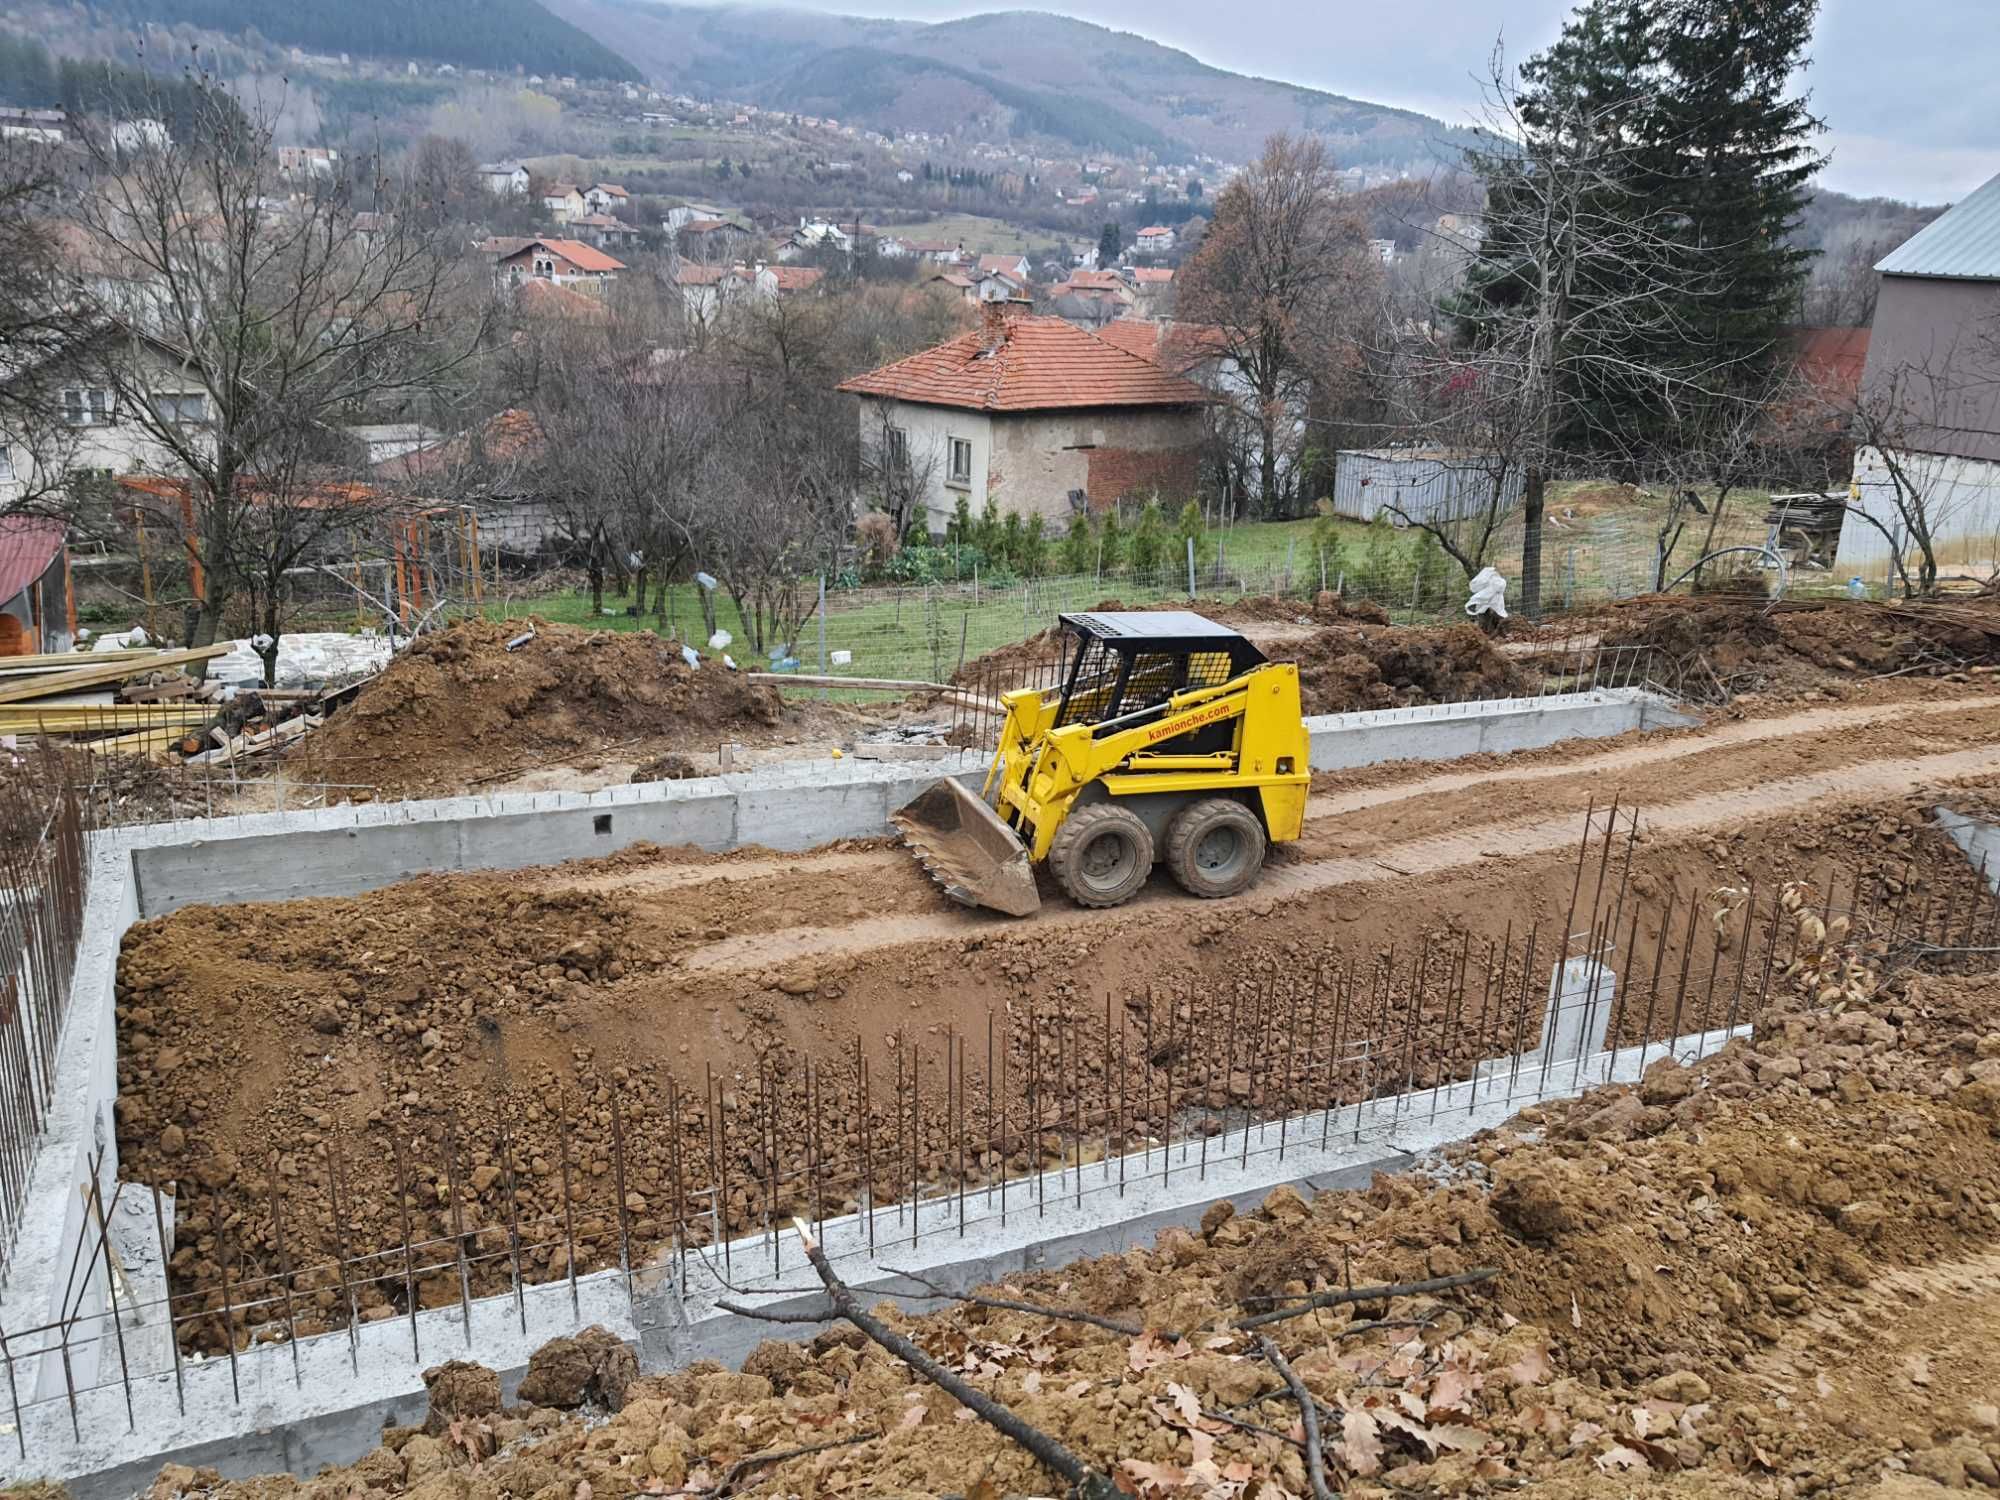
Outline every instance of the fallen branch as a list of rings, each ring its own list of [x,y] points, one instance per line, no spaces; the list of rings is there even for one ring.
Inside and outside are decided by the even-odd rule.
[[[1136,1337],[1147,1331],[1141,1326],[1078,1309],[1052,1308],[1016,1300],[955,1291],[941,1286],[921,1275],[885,1266],[896,1275],[928,1289],[928,1295],[893,1291],[887,1295],[913,1300],[945,1299],[996,1310],[1019,1312],[1060,1321],[1076,1322],[1118,1334]]]
[[[1488,1267],[1454,1275],[1405,1284],[1358,1288],[1339,1288],[1311,1295],[1294,1306],[1260,1313],[1239,1320],[1231,1326],[1238,1331],[1247,1331],[1308,1313],[1328,1306],[1383,1300],[1393,1297],[1424,1294],[1483,1282],[1497,1275],[1498,1268]]]
[[[851,1437],[746,1456],[730,1466],[715,1489],[710,1491],[679,1491],[678,1494],[702,1494],[713,1500],[721,1500],[733,1493],[733,1486],[753,1468],[871,1441],[881,1436],[879,1432],[872,1431]]]
[[[852,1291],[841,1281],[805,1223],[795,1217],[792,1224],[806,1255],[824,1285],[833,1309],[844,1319],[923,1378],[941,1388],[980,1419],[1020,1445],[1048,1469],[1066,1479],[1081,1500],[1117,1500],[1118,1492],[1110,1477],[1092,1467],[1060,1441],[1038,1429],[937,1362],[910,1339],[884,1325],[860,1306]]]
[[[1300,1410],[1304,1436],[1305,1457],[1309,1479],[1315,1500],[1335,1500],[1326,1482],[1317,1405],[1315,1399],[1274,1343],[1266,1335],[1258,1338],[1259,1351],[1284,1380]]]

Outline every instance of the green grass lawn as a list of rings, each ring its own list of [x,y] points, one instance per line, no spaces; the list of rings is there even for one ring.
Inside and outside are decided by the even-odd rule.
[[[934,584],[841,588],[830,592],[824,631],[826,652],[849,651],[852,662],[827,668],[840,675],[935,681],[985,652],[1023,640],[1051,625],[1060,612],[1088,609],[1111,598],[1132,606],[1186,600],[1187,588],[1179,565],[1141,584],[1127,575],[1046,576],[996,587],[970,576]],[[1211,552],[1197,579],[1196,594],[1205,599],[1284,590],[1287,555],[1292,563],[1290,592],[1304,602],[1319,586],[1308,521],[1245,524],[1211,533]],[[688,642],[707,655],[708,634],[696,585],[683,583],[670,590],[664,611],[654,599],[643,617],[627,612],[631,599],[608,593],[599,614],[585,591],[488,602],[488,613],[501,619],[534,615],[557,622],[614,630],[649,629]],[[719,590],[714,601],[717,625],[733,637],[728,653],[745,669],[764,667],[770,648],[757,649],[733,602]],[[789,644],[802,672],[820,671],[821,623],[815,613]],[[1380,534],[1356,522],[1340,524],[1343,554],[1357,562]],[[1415,532],[1392,532],[1381,538],[1402,569],[1419,539]]]

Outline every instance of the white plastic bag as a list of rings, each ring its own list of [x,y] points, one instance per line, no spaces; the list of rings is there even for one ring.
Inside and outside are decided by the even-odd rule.
[[[1469,617],[1489,612],[1502,619],[1509,618],[1505,603],[1506,580],[1495,568],[1489,566],[1482,569],[1470,582],[1470,594],[1464,611]]]
[[[733,640],[731,633],[722,629],[717,629],[708,640],[709,649],[716,651],[722,651],[730,645]]]
[[[684,645],[681,649],[681,654],[684,660],[690,668],[698,669],[701,665],[701,658],[693,648]]]

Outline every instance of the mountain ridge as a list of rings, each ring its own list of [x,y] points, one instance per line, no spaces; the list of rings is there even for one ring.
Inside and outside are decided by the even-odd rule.
[[[1342,164],[1395,170],[1427,166],[1464,134],[1418,112],[1293,83],[1232,72],[1145,36],[1041,10],[1001,10],[930,23],[741,4],[692,5],[673,0],[569,0],[562,9],[576,25],[645,70],[660,86],[699,97],[730,97],[785,111],[834,115],[845,123],[946,135],[965,129],[983,138],[1057,140],[1069,146],[1248,159],[1275,130],[1311,130],[1323,135]]]

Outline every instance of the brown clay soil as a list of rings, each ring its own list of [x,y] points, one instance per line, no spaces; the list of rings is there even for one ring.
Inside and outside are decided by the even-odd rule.
[[[668,750],[712,749],[719,739],[756,736],[781,727],[787,710],[776,691],[710,664],[690,669],[676,646],[649,632],[592,631],[559,623],[470,621],[418,639],[298,750],[303,773],[327,781],[372,787],[383,797],[452,795],[505,779],[543,760],[629,749],[635,763]],[[506,642],[532,630],[532,639],[510,652]]]
[[[1654,679],[1705,697],[1712,690],[1793,699],[1842,684],[1915,676],[1953,679],[1975,668],[2000,663],[2000,608],[1990,601],[1895,605],[1800,601],[1778,604],[1755,596],[1647,597],[1572,617],[1597,623],[1605,647],[1644,647]]]
[[[1367,1189],[1215,1206],[1196,1231],[1164,1229],[1152,1246],[1016,1278],[1004,1295],[1039,1309],[1079,1309],[1148,1331],[1115,1331],[1046,1313],[963,1303],[877,1307],[887,1325],[1141,1499],[1308,1495],[1301,1408],[1240,1318],[1341,1287],[1405,1283],[1490,1267],[1492,1278],[1461,1288],[1312,1310],[1262,1328],[1318,1408],[1331,1491],[1368,1499],[1537,1492],[1559,1496],[1849,1496],[1901,1500],[2000,1486],[2000,984],[1993,975],[1947,979],[1868,970],[1832,1005],[1781,985],[1749,1037],[1688,1068],[1663,1058],[1641,1080],[1536,1109]],[[434,1500],[718,1493],[722,1485],[777,1495],[1060,1494],[1063,1481],[848,1325],[797,1345],[768,1341],[733,1372],[711,1363],[648,1377],[607,1344],[561,1340],[536,1356],[522,1394],[546,1404],[502,1408],[492,1374],[457,1363],[436,1373],[430,1422],[389,1431],[381,1448],[345,1470],[224,1484],[212,1472],[166,1469],[149,1500],[202,1491],[235,1500],[407,1493]]]
[[[864,1151],[879,1196],[907,1188],[909,1167],[885,1144],[913,1095],[921,1125],[915,1172],[930,1180],[955,1168],[942,1078],[945,1048],[959,1038],[974,1099],[988,1090],[988,1056],[1004,1071],[1008,1127],[973,1154],[972,1173],[1019,1173],[1050,1157],[1075,1097],[1108,1101],[1116,1078],[1132,1130],[1165,1128],[1166,1085],[1178,1074],[1184,1128],[1213,1128],[1215,1111],[1304,1105],[1316,1083],[1255,1064],[1246,1035],[1277,1036],[1271,1005],[1296,1007],[1315,970],[1564,927],[1584,809],[1617,798],[1640,816],[1632,887],[1648,911],[1636,942],[1681,941],[1658,914],[1727,887],[1799,876],[1917,911],[1971,903],[1972,871],[1927,820],[1921,787],[2000,777],[2000,699],[1960,689],[1731,719],[1674,734],[1568,746],[1491,765],[1377,768],[1364,776],[1320,778],[1303,840],[1279,853],[1251,893],[1196,908],[1162,881],[1116,912],[1084,912],[1051,892],[1039,916],[1022,923],[958,909],[893,845],[859,842],[798,854],[632,849],[602,861],[498,876],[429,877],[356,898],[186,911],[133,928],[120,965],[120,1157],[134,1180],[178,1184],[176,1286],[198,1290],[209,1306],[180,1330],[189,1345],[217,1346],[224,1259],[239,1279],[273,1263],[272,1185],[280,1189],[294,1262],[399,1245],[395,1179],[408,1186],[419,1239],[528,1223],[530,1275],[559,1274],[562,1176],[593,1261],[615,1253],[621,1137],[625,1220],[643,1244],[665,1237],[719,1150],[724,1162],[726,1223],[740,1230],[804,1206],[807,1165],[847,1162],[852,1173],[815,1207],[838,1213],[858,1196]],[[1469,1066],[1472,1050],[1412,1052],[1417,1082]],[[364,1316],[393,1316],[402,1287],[389,1274],[362,1289]],[[419,1287],[429,1305],[455,1299],[458,1279],[447,1265]],[[329,1272],[305,1326],[343,1318]],[[711,1078],[722,1140],[705,1134]]]

